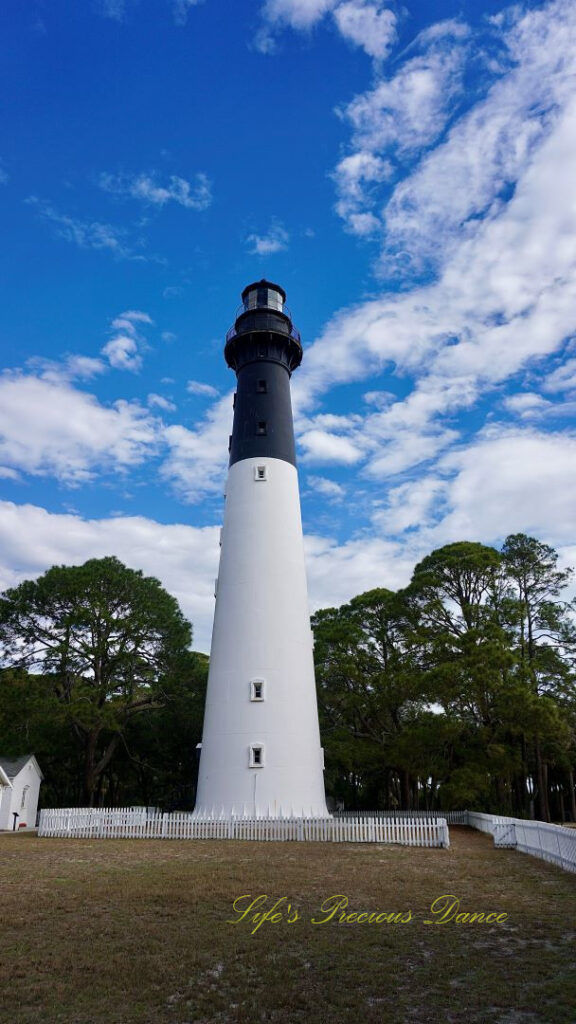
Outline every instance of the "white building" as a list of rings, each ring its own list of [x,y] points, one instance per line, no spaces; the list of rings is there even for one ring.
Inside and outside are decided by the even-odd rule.
[[[29,754],[16,758],[8,758],[0,756],[0,830],[13,830],[16,819],[16,829],[23,827],[35,827],[40,786],[43,776],[34,755]]]

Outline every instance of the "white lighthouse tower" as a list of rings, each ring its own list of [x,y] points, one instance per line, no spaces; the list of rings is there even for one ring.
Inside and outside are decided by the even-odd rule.
[[[328,816],[323,785],[323,755],[320,742],[313,659],[313,639],[310,626],[290,393],[290,375],[303,359],[300,338],[286,307],[284,289],[264,280],[245,287],[236,321],[226,336],[225,359],[237,376],[221,553],[195,814],[229,817]]]

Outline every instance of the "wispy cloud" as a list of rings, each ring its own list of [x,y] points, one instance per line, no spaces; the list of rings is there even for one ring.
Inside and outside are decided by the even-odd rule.
[[[381,60],[387,56],[396,38],[396,16],[385,0],[266,0],[261,12],[262,23],[255,37],[255,47],[263,53],[273,53],[276,49],[278,35],[286,26],[298,31],[309,31],[326,16],[330,15],[333,25],[346,41],[362,48],[372,59]]]
[[[426,411],[426,421],[472,406],[486,389],[509,378],[532,360],[556,353],[573,330],[573,297],[576,280],[576,180],[570,170],[576,160],[576,104],[571,95],[576,59],[571,41],[576,29],[576,8],[562,0],[544,9],[535,9],[507,26],[505,38],[516,60],[513,65],[400,187],[405,198],[399,206],[398,190],[384,210],[389,233],[385,253],[391,259],[397,244],[408,260],[432,257],[437,264],[437,280],[425,286],[407,288],[414,275],[404,267],[404,293],[390,293],[336,316],[310,350],[294,390],[300,398],[338,382],[360,379],[384,369],[415,376],[416,386],[408,397],[391,408]],[[571,379],[570,371],[558,370],[551,386],[563,378]],[[390,233],[397,209],[405,211]],[[505,181],[511,185],[506,195],[501,192]]]
[[[248,252],[253,255],[258,255],[265,256],[274,254],[287,249],[289,244],[290,236],[280,221],[273,221],[267,233],[263,235],[254,233],[249,235],[246,240],[248,247]]]
[[[173,175],[169,177],[167,184],[159,184],[157,171],[135,175],[114,175],[107,173],[101,174],[99,180],[100,187],[105,191],[115,195],[137,199],[151,205],[162,207],[168,203],[173,202],[189,210],[201,211],[207,209],[212,203],[211,185],[207,176],[201,172],[197,173],[191,182],[181,177]]]
[[[173,12],[174,20],[177,25],[182,26],[187,23],[188,15],[191,8],[198,5],[204,1],[202,0],[174,0],[173,5]]]
[[[366,235],[371,234],[382,226],[379,217],[374,214],[373,208],[377,200],[377,193],[373,186],[391,178],[393,174],[392,165],[373,153],[366,151],[358,151],[342,159],[333,173],[339,197],[335,208],[350,230],[356,235]]]
[[[545,392],[552,393],[556,393],[568,391],[572,391],[576,392],[576,358],[569,358],[559,366],[550,372],[542,383],[542,387]]]
[[[176,406],[175,403],[163,396],[154,393],[150,393],[147,398],[147,403],[150,408],[158,408],[168,412],[172,412],[176,410]]]
[[[212,398],[218,397],[219,393],[216,388],[209,384],[193,380],[189,380],[186,386],[186,390],[191,394]]]
[[[112,321],[111,328],[112,335],[110,339],[102,349],[102,353],[108,360],[111,366],[116,369],[138,372],[142,365],[142,353],[146,346],[146,342],[141,329],[142,325],[152,325],[153,322],[149,315],[141,311],[130,310],[121,314]]]
[[[128,232],[124,229],[115,227],[109,224],[96,221],[85,221],[61,212],[49,202],[35,196],[31,196],[25,201],[36,209],[40,217],[52,227],[57,236],[84,249],[102,250],[111,253],[115,258],[142,261],[148,258],[136,252],[133,245],[128,243]]]
[[[67,354],[62,359],[30,358],[26,364],[28,370],[37,375],[43,380],[55,383],[92,379],[104,373],[107,368],[106,364],[99,359],[78,354]]]
[[[344,487],[336,482],[327,478],[318,476],[308,475],[306,479],[307,486],[330,501],[340,501],[344,497],[346,492]]]

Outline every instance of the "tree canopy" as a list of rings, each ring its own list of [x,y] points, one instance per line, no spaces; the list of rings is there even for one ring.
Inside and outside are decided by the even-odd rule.
[[[31,686],[49,715],[67,724],[83,751],[83,799],[91,806],[100,777],[112,759],[131,720],[142,713],[163,706],[171,678],[177,673],[191,643],[191,627],[183,616],[175,599],[162,588],[158,580],[128,568],[114,557],[88,560],[83,566],[56,566],[35,580],[27,581],[8,591],[0,599],[0,638],[5,666],[30,672]]]
[[[396,594],[382,588],[359,596],[343,607],[318,612],[313,621],[319,699],[328,784],[336,798],[360,807],[471,807],[523,815],[534,813],[545,820],[570,814],[575,820],[576,710],[574,605],[561,599],[572,572],[557,569],[558,553],[535,539],[517,533],[507,538],[501,551],[476,542],[453,543],[433,551],[416,566],[409,586]]]

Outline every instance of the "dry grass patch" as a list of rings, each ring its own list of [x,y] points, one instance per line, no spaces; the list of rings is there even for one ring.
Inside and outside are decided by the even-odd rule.
[[[576,876],[513,851],[494,850],[491,837],[452,827],[450,851],[350,844],[38,839],[33,835],[0,836],[1,902],[0,990],[3,995],[2,1024],[203,1024],[266,1021],[315,1024],[326,1021],[534,1024],[573,1024],[576,1019],[575,920]],[[244,894],[268,894],[267,907],[284,895],[291,906],[277,923],[266,922],[254,933],[248,919],[234,924],[233,900]],[[509,916],[499,923],[428,924],[432,902],[445,893],[460,897],[462,911],[495,911]],[[348,896],[347,912],[412,914],[407,923],[337,922],[318,923],[322,902],[336,893]]]

